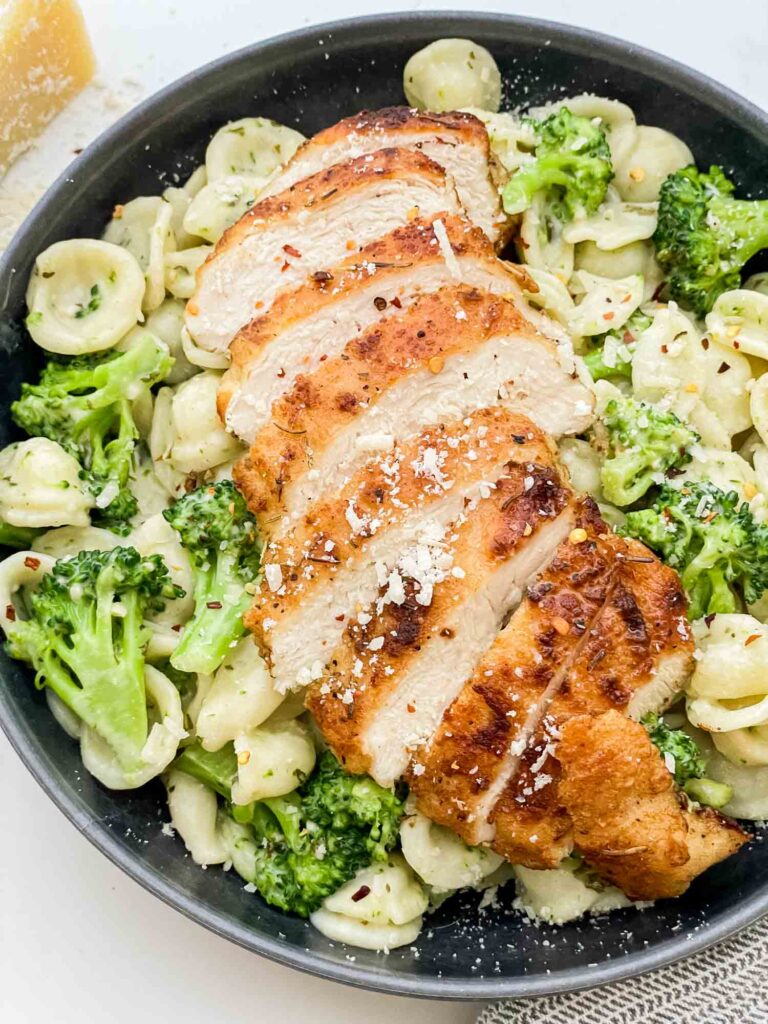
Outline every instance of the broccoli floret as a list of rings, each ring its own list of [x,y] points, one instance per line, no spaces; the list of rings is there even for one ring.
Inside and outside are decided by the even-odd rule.
[[[36,537],[46,531],[42,528],[24,527],[14,526],[8,523],[0,521],[0,546],[8,547],[17,550],[24,550],[29,548]]]
[[[382,788],[366,776],[355,776],[345,773],[334,756],[326,750],[320,757],[313,773],[294,792],[282,797],[272,798],[244,807],[228,807],[229,813],[252,831],[254,843],[249,880],[268,903],[306,917],[320,906],[324,899],[373,861],[384,861],[397,840],[404,804],[394,790]],[[186,748],[173,766],[194,776],[228,800],[237,770],[237,760],[231,743],[222,750],[211,755],[197,745]]]
[[[651,325],[653,318],[637,309],[623,327],[593,339],[593,347],[583,357],[593,381],[618,378],[632,379],[632,359],[638,336]]]
[[[169,373],[174,361],[165,348],[158,346],[150,335],[145,335],[127,352],[113,352],[105,356],[84,356],[65,361],[52,361],[46,365],[37,384],[23,384],[21,398],[11,406],[13,418],[29,435],[46,437],[57,442],[80,462],[83,478],[97,503],[92,516],[98,524],[124,536],[130,529],[130,520],[137,510],[137,502],[129,487],[138,435],[131,404]]]
[[[256,523],[231,479],[200,488],[184,496],[162,514],[178,534],[192,561],[195,580],[195,614],[185,627],[179,644],[171,657],[174,667],[183,671],[212,674],[229,652],[231,646],[244,632],[242,618],[252,599],[245,588],[259,577],[261,552]]]
[[[601,417],[606,436],[607,456],[601,471],[602,490],[606,500],[620,507],[625,507],[636,502],[659,480],[659,475],[690,461],[690,447],[699,440],[698,435],[670,412],[663,412],[649,404],[624,397],[609,400]]]
[[[650,738],[663,757],[676,782],[690,798],[700,803],[715,807],[722,807],[732,798],[733,791],[731,786],[705,778],[706,762],[693,738],[683,730],[670,728],[663,718],[654,713],[650,713],[641,718],[641,723],[647,730]]]
[[[16,620],[9,629],[8,651],[14,657],[31,663],[36,671],[36,686],[49,686],[72,711],[107,742],[126,773],[140,766],[141,754],[149,732],[144,677],[144,650],[151,634],[143,621],[146,614],[163,609],[166,601],[184,595],[180,588],[171,582],[167,567],[159,555],[143,557],[131,547],[118,547],[109,551],[85,551],[56,563],[29,598],[28,618]]]
[[[579,213],[593,214],[604,200],[608,184],[614,176],[609,146],[603,129],[590,119],[574,115],[564,107],[542,120],[526,119],[535,132],[536,142],[533,161],[522,166],[505,185],[502,196],[505,211],[509,214],[520,214],[530,207],[536,194],[544,193],[550,214],[562,223],[572,220]]]
[[[740,287],[742,268],[751,257],[768,246],[768,200],[753,201],[733,199],[734,186],[718,166],[711,166],[708,174],[699,172],[693,165],[669,175],[661,186],[657,227],[653,237],[657,259],[665,273],[671,297],[701,317],[707,313],[722,292]]]
[[[689,617],[694,620],[706,614],[735,612],[740,609],[739,593],[748,604],[757,601],[768,587],[768,526],[756,522],[747,502],[740,503],[736,492],[725,493],[710,482],[691,482],[679,489],[664,485],[652,507],[628,513],[622,532],[638,538],[657,551],[666,562],[681,573],[681,580],[690,600]]]

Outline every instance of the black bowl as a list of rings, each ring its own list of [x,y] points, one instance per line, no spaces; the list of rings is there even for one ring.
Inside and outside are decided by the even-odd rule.
[[[497,15],[405,14],[357,19],[304,30],[239,51],[181,79],[130,113],[85,151],[51,189],[23,225],[0,263],[2,394],[1,444],[11,436],[7,408],[36,358],[17,326],[24,313],[24,290],[36,254],[55,241],[74,236],[98,236],[115,203],[160,190],[201,162],[209,136],[223,121],[257,113],[300,128],[307,135],[363,107],[373,108],[401,102],[401,69],[412,52],[439,36],[468,36],[489,48],[502,68],[507,100],[514,105],[544,101],[560,94],[589,91],[616,97],[632,105],[641,121],[670,129],[686,140],[701,164],[720,163],[732,170],[740,188],[759,193],[768,159],[768,117],[720,85],[671,61],[625,43],[569,27]],[[384,956],[331,943],[304,922],[267,907],[231,873],[198,869],[185,854],[181,842],[162,835],[160,787],[125,795],[107,792],[82,769],[76,745],[55,724],[26,670],[3,654],[0,663],[2,724],[20,756],[57,805],[91,842],[147,889],[204,926],[271,959],[329,978],[382,991],[437,998],[480,999],[562,992],[613,981],[669,963],[729,935],[768,911],[768,848],[755,842],[699,879],[682,899],[557,929],[533,926],[511,910],[512,893],[501,893],[502,906],[477,913],[477,897],[453,899],[430,919],[415,946]]]

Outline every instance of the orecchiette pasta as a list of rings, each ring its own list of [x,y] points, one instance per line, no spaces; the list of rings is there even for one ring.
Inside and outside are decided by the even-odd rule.
[[[737,818],[759,821],[768,820],[768,766],[768,757],[758,765],[741,763],[738,756],[733,760],[719,751],[713,743],[713,738],[719,743],[732,737],[763,732],[764,727],[727,734],[711,735],[687,724],[685,730],[691,734],[705,758],[707,777],[732,787],[733,794],[730,800],[722,809],[723,813]]]
[[[614,157],[615,176],[613,184],[624,199],[630,202],[652,202],[658,199],[661,186],[666,177],[683,167],[693,163],[693,156],[687,145],[675,135],[658,127],[639,125],[635,130],[631,144]]]
[[[630,901],[617,888],[609,887],[601,890],[589,887],[572,866],[546,870],[535,870],[519,866],[513,866],[517,886],[518,900],[520,907],[533,918],[557,925],[580,918],[586,913],[597,914],[630,905]]]
[[[582,296],[568,322],[568,327],[572,334],[579,336],[593,336],[621,328],[640,305],[643,297],[643,277],[637,275],[623,279],[599,278],[582,270],[573,275],[571,283],[571,291]]]
[[[179,251],[168,252],[164,258],[164,286],[171,295],[179,299],[187,299],[191,297],[195,288],[195,274],[212,250],[212,246],[208,244],[201,244]]]
[[[656,260],[652,243],[645,241],[638,241],[610,251],[601,250],[590,240],[576,245],[574,264],[577,271],[583,270],[595,275],[608,278],[623,278],[642,274],[644,281],[643,300],[647,301],[654,295],[663,277],[662,271]]]
[[[742,501],[751,501],[756,497],[757,487],[756,473],[751,465],[738,453],[723,449],[711,448],[696,445],[691,449],[692,460],[684,467],[681,474],[669,480],[670,485],[679,487],[690,481],[709,481],[726,493],[736,491]]]
[[[177,830],[192,858],[198,864],[204,866],[221,863],[228,859],[227,847],[217,830],[218,807],[215,793],[199,781],[180,771],[171,771],[165,780],[172,826]]]
[[[79,477],[80,467],[76,459],[55,442],[40,436],[10,445],[0,452],[0,520],[19,527],[87,526],[89,522],[89,510],[94,506],[93,498],[83,491]]]
[[[199,372],[199,368],[188,361],[183,350],[181,334],[183,326],[184,303],[177,298],[167,298],[146,318],[145,329],[166,345],[174,360],[174,365],[163,381],[167,384],[177,384]]]
[[[215,244],[229,227],[239,220],[254,203],[259,194],[269,182],[270,178],[262,178],[251,175],[229,174],[206,185],[191,202],[184,217],[183,225],[185,230],[193,235]],[[178,292],[180,286],[177,282],[176,287]]]
[[[170,497],[168,490],[155,471],[155,465],[147,449],[142,444],[137,450],[131,484],[131,489],[138,502],[138,511],[133,520],[133,524],[136,528],[145,520],[163,511],[169,505]]]
[[[454,110],[464,107],[475,107],[493,112],[498,111],[501,100],[501,75],[494,59],[485,48],[467,39],[457,38],[444,38],[435,41],[413,54],[405,66],[403,81],[406,98],[409,104],[420,109],[439,112]]]
[[[711,311],[706,318],[707,329],[711,336],[718,344],[734,350],[768,360],[768,294],[744,288],[725,292],[718,297]]]
[[[145,313],[158,307],[165,297],[165,254],[175,248],[175,238],[171,224],[173,212],[172,206],[159,196],[141,196],[117,208],[102,237],[107,242],[121,246],[135,257],[145,277],[145,289],[141,307]]]
[[[422,916],[428,905],[428,898],[401,855],[392,854],[387,863],[375,863],[361,870],[347,883],[325,900],[321,909],[309,917],[315,927],[330,939],[369,949],[390,949],[413,942],[421,929]]]
[[[453,832],[432,822],[417,811],[403,819],[400,830],[401,848],[406,861],[421,880],[438,892],[447,892],[466,887],[476,887],[502,864],[503,858],[488,849],[481,847],[469,847]]]
[[[195,236],[188,233],[183,226],[183,220],[190,203],[207,182],[207,174],[204,166],[200,166],[193,173],[185,184],[181,188],[169,187],[163,192],[163,197],[172,207],[171,227],[174,234],[176,249],[185,249],[199,244],[199,239]]]
[[[687,713],[691,724],[712,734],[715,744],[724,755],[737,763],[768,764],[768,627],[749,614],[720,614],[695,623],[695,633],[699,655],[694,672],[687,689]]]
[[[525,163],[534,159],[532,152],[535,146],[535,133],[532,125],[509,112],[495,113],[475,107],[465,107],[465,111],[474,115],[484,122],[488,133],[492,153],[508,173],[512,173]]]
[[[562,235],[562,225],[555,219],[548,216],[545,200],[541,194],[537,194],[523,215],[520,228],[519,249],[522,262],[531,267],[548,271],[553,274],[564,283],[568,282],[573,271],[574,263],[574,246],[565,241]]]
[[[575,305],[571,296],[564,283],[558,277],[546,270],[534,267],[527,267],[527,272],[539,288],[535,293],[524,289],[524,294],[527,300],[538,309],[542,310],[560,322],[563,326],[567,326],[575,310]]]
[[[120,765],[114,753],[106,742],[92,729],[84,725],[80,737],[81,758],[86,769],[108,788],[118,790],[136,789],[164,772],[176,755],[179,742],[187,736],[180,696],[175,686],[162,672],[150,665],[145,665],[144,675],[151,724],[148,736],[141,753],[142,765],[133,771],[126,772]]]
[[[575,438],[564,438],[559,443],[560,458],[568,470],[573,487],[579,492],[588,494],[596,498],[601,497],[601,473],[602,461],[600,455],[589,442]]]
[[[158,476],[171,494],[176,494],[186,474],[206,471],[233,458],[243,450],[239,442],[226,432],[219,419],[216,407],[216,395],[220,376],[207,370],[172,388],[162,388],[157,396],[150,440],[150,448]]]
[[[47,687],[44,692],[47,705],[57,723],[71,739],[79,741],[82,730],[82,723],[78,716],[62,701],[54,691]]]
[[[194,578],[188,554],[182,546],[176,533],[160,513],[148,517],[131,535],[130,543],[141,555],[148,556],[156,554],[160,555],[168,568],[172,581],[185,591],[184,596],[166,602],[163,610],[152,614],[150,621],[171,631],[178,641],[179,634],[171,628],[183,624],[191,615],[194,610]]]
[[[30,335],[40,347],[56,354],[79,355],[102,351],[115,345],[142,316],[142,302],[145,285],[143,272],[135,258],[120,246],[93,239],[75,239],[55,243],[37,257],[26,295],[29,312],[26,322]]]
[[[267,668],[252,638],[249,636],[241,639],[215,674],[212,685],[201,705],[196,724],[197,734],[204,748],[211,751],[216,751],[243,732],[248,732],[263,724],[282,703],[283,695],[277,693]],[[301,706],[296,713],[301,713]]]
[[[703,393],[706,385],[706,369],[700,335],[691,320],[672,303],[654,310],[652,324],[638,337],[632,361],[632,384],[635,396],[640,399],[655,403],[676,413],[681,418],[686,420]]]
[[[110,550],[123,542],[122,538],[109,531],[91,526],[78,527],[70,526],[65,526],[45,532],[34,539],[32,546],[35,551],[49,555],[57,560],[62,558],[71,557],[83,550]]]
[[[623,202],[615,191],[609,187],[605,200],[596,213],[590,216],[577,217],[563,228],[563,237],[565,241],[573,244],[591,241],[601,250],[616,250],[632,243],[649,239],[655,231],[657,222],[657,203],[635,203]]]
[[[753,385],[749,398],[749,403],[751,419],[757,432],[764,444],[768,444],[768,374],[763,374]]]
[[[212,352],[198,346],[190,334],[187,328],[183,326],[181,334],[182,349],[187,361],[198,368],[218,370],[226,368],[229,364],[229,354],[224,352]]]
[[[44,575],[52,570],[56,559],[42,553],[29,551],[19,551],[0,561],[0,625],[6,637],[10,637],[13,627],[19,616],[24,617],[24,605],[27,589],[34,589],[40,582]]]
[[[269,179],[289,160],[304,141],[304,136],[297,131],[265,118],[251,117],[228,123],[216,132],[206,150],[205,168],[209,184],[230,175],[246,175]]]
[[[282,722],[267,723],[237,736],[234,743],[238,759],[238,777],[232,788],[232,799],[234,804],[247,804],[253,801],[284,795],[295,789],[314,767],[316,756],[315,748],[307,728],[296,719]]]

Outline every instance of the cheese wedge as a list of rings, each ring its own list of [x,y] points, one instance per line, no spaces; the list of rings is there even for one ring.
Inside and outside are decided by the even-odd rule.
[[[95,60],[79,5],[73,0],[8,0],[0,5],[0,176],[56,115],[94,76]]]

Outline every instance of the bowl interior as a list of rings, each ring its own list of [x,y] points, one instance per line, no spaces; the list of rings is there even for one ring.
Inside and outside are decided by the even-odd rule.
[[[733,172],[740,188],[759,194],[768,155],[768,123],[758,110],[700,76],[631,46],[560,26],[489,15],[393,15],[307,30],[234,54],[176,83],[127,117],[76,161],[29,218],[0,263],[0,367],[0,444],[13,436],[7,409],[36,359],[19,328],[26,282],[36,253],[60,238],[99,235],[115,204],[142,194],[154,194],[185,177],[203,158],[208,138],[224,121],[248,115],[268,116],[309,134],[357,110],[403,103],[401,77],[404,63],[415,49],[442,35],[467,35],[490,49],[502,69],[507,103],[515,107],[585,90],[621,99],[634,108],[640,121],[670,129],[687,141],[700,164],[719,163]],[[181,841],[163,835],[160,786],[129,795],[107,793],[82,769],[76,745],[59,730],[23,667],[0,654],[0,698],[5,729],[32,771],[72,821],[109,856],[159,896],[212,929],[266,955],[331,978],[385,990],[433,997],[470,998],[539,994],[607,981],[672,960],[748,922],[768,906],[768,848],[756,842],[697,881],[683,899],[559,928],[535,927],[511,910],[513,890],[501,891],[498,906],[477,912],[478,897],[452,899],[430,918],[416,945],[384,956],[331,944],[305,923],[268,908],[231,872],[198,869],[185,854]]]

